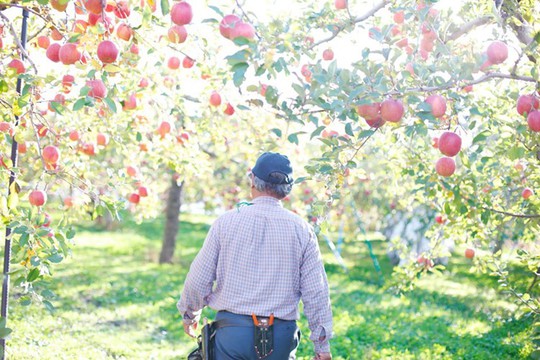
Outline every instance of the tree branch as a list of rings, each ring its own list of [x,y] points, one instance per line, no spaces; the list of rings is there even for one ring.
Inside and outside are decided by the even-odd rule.
[[[349,25],[353,25],[363,21],[374,15],[377,12],[387,6],[390,2],[390,0],[382,0],[371,9],[364,14],[355,18],[353,18],[345,23],[339,26],[337,26],[330,36],[321,40],[316,42],[309,47],[310,50],[324,43],[328,42],[332,40],[342,31]]]
[[[490,72],[474,80],[459,84],[458,86],[458,81],[453,81],[441,86],[424,86],[416,88],[411,88],[400,91],[393,91],[387,94],[390,95],[398,95],[403,93],[412,92],[429,92],[441,90],[446,90],[457,86],[464,87],[468,85],[472,85],[484,82],[489,80],[498,78],[501,79],[510,79],[536,83],[539,81],[531,77],[523,76],[512,74],[508,74],[496,72]]]
[[[529,219],[540,218],[540,214],[520,214],[512,213],[504,211],[486,207],[480,207],[484,210],[491,211],[500,214],[512,217]]]
[[[23,55],[26,60],[30,63],[33,68],[35,73],[37,73],[37,68],[33,61],[30,59],[29,55],[22,45],[20,41],[19,37],[12,24],[9,18],[7,18],[0,10],[0,16],[4,21],[4,23],[8,25],[10,32],[12,35],[16,43],[18,48]]]
[[[484,25],[489,22],[492,18],[492,16],[485,16],[478,18],[471,21],[463,25],[456,31],[443,39],[443,42],[446,43],[450,41],[453,41],[464,35],[469,32],[473,29],[480,26]]]

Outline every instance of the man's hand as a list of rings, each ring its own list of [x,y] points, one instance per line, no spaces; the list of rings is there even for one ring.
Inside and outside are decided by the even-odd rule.
[[[187,335],[193,338],[196,338],[197,336],[196,332],[194,331],[197,329],[198,323],[196,322],[192,323],[194,324],[189,325],[185,323],[183,323],[184,331]]]
[[[315,360],[331,360],[332,358],[331,353],[319,353],[312,359]]]

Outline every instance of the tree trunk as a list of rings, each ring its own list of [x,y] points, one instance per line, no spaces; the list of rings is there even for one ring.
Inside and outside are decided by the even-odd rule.
[[[174,254],[176,242],[176,238],[179,228],[179,219],[181,204],[181,198],[184,181],[178,185],[177,181],[173,179],[169,191],[166,210],[166,221],[164,234],[162,247],[159,260],[159,264],[168,263],[172,263],[172,259]]]

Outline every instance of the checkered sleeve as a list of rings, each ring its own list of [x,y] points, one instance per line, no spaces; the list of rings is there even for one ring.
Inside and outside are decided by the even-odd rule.
[[[186,278],[183,291],[177,306],[180,313],[183,314],[183,321],[187,324],[198,322],[203,308],[208,305],[207,298],[211,293],[214,281],[216,280],[216,268],[218,260],[219,246],[219,224],[217,222],[212,225],[201,249],[191,265],[189,272]]]
[[[300,269],[300,287],[301,295],[304,306],[304,312],[307,318],[309,327],[311,332],[310,338],[314,345],[314,349],[316,353],[330,352],[330,346],[328,341],[332,336],[332,313],[327,279],[319,247],[317,238],[312,228],[309,228],[309,240],[304,252]]]

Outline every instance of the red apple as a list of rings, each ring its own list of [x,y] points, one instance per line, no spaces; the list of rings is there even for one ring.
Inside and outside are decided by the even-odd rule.
[[[527,122],[530,129],[535,132],[540,132],[540,111],[538,110],[533,110],[528,114],[527,118]]]
[[[401,24],[403,23],[405,18],[404,11],[398,11],[400,12],[396,12],[393,17],[395,23],[397,24]]]
[[[172,22],[178,25],[185,25],[190,23],[192,19],[193,15],[192,10],[190,4],[184,1],[182,1],[175,4],[171,9],[170,14]]]
[[[432,147],[438,149],[439,147],[439,138],[437,137],[433,137],[432,140]]]
[[[465,251],[465,257],[469,259],[470,259],[474,258],[475,254],[475,250],[471,248],[467,248]]]
[[[136,109],[137,105],[137,100],[135,94],[132,94],[124,101],[123,110],[131,110]]]
[[[252,40],[255,36],[255,30],[253,26],[251,24],[240,21],[235,24],[235,26],[230,29],[230,39],[233,40],[240,37],[247,38],[245,39]]]
[[[84,143],[81,145],[81,149],[83,153],[89,156],[93,156],[97,153],[95,153],[95,148],[93,143]]]
[[[381,104],[377,102],[377,103],[358,105],[357,110],[358,115],[362,117],[367,120],[371,120],[375,119],[380,118],[380,112]]]
[[[134,204],[138,204],[140,201],[140,195],[136,193],[133,193],[129,195],[128,201]]]
[[[444,224],[446,221],[442,215],[438,215],[435,217],[435,221],[439,224]]]
[[[97,50],[97,55],[100,60],[105,64],[111,63],[115,62],[118,56],[119,52],[117,47],[116,44],[109,40],[104,40],[98,45]]]
[[[46,203],[47,199],[47,195],[44,191],[38,190],[32,190],[29,196],[29,200],[30,204],[37,207],[42,206]]]
[[[520,115],[524,115],[526,113],[530,113],[533,109],[538,109],[540,105],[540,101],[533,95],[522,95],[518,98],[517,105],[517,111]]]
[[[381,103],[381,108],[380,110],[382,119],[386,121],[393,122],[398,122],[402,119],[404,112],[404,108],[400,100],[388,99]]]
[[[498,41],[494,41],[488,46],[487,51],[487,56],[489,64],[501,64],[507,59],[508,55],[508,50],[507,46],[504,42]]]
[[[325,61],[329,61],[333,60],[334,56],[332,49],[327,49],[323,51],[323,55],[322,56]]]
[[[447,132],[449,131],[443,133],[440,137],[438,141],[438,147],[442,154],[451,157],[455,156],[460,151],[461,147],[462,141],[460,136],[453,132]]]
[[[126,167],[126,173],[131,177],[136,177],[138,174],[138,169],[131,165]]]
[[[16,70],[17,74],[21,74],[25,72],[25,68],[24,64],[21,60],[17,59],[14,59],[9,62],[7,66]]]
[[[402,38],[402,39],[396,42],[396,46],[400,47],[401,48],[407,47],[409,45],[408,40],[408,38]]]
[[[74,64],[78,61],[79,61],[81,57],[81,53],[78,50],[76,44],[72,43],[67,43],[63,45],[62,45],[59,50],[59,60],[65,65],[69,65]]]
[[[528,199],[530,196],[534,195],[534,194],[533,190],[529,188],[525,188],[524,190],[523,188],[522,194],[521,194],[524,199]]]
[[[48,145],[43,149],[42,154],[44,160],[46,164],[55,164],[59,160],[60,154],[59,150],[56,146]]]
[[[48,48],[50,44],[50,40],[49,37],[45,36],[39,36],[37,39],[38,46],[43,49],[47,49]]]
[[[133,31],[131,27],[128,25],[124,23],[120,23],[118,26],[117,31],[117,36],[121,39],[125,41],[130,41],[133,35]]]
[[[138,55],[139,53],[139,48],[136,43],[135,45],[134,43],[133,43],[130,48],[130,52],[133,54]]]
[[[140,197],[147,197],[148,195],[148,191],[146,187],[144,186],[139,186],[138,189],[138,193]]]
[[[89,93],[88,91],[88,96],[91,97],[100,99],[101,98],[105,98],[107,95],[107,89],[104,84],[102,80],[98,79],[94,80],[88,80],[86,84],[86,86],[90,88]]]
[[[66,196],[63,201],[65,206],[69,208],[73,206],[74,204],[73,197],[71,196]]]
[[[427,103],[431,105],[431,111],[432,115],[436,118],[440,118],[441,117],[445,114],[447,107],[445,98],[440,95],[436,94],[435,94],[428,96],[425,101]]]
[[[175,43],[184,43],[187,38],[187,31],[183,25],[173,25],[168,31],[168,38],[170,42]]]
[[[419,258],[418,256],[417,263],[421,265],[422,265],[427,269],[429,269],[433,267],[434,266],[434,262],[430,259],[423,257],[425,256],[420,256]]]
[[[194,66],[195,60],[187,56],[183,58],[182,65],[185,68],[190,68]]]
[[[142,78],[139,83],[139,87],[144,88],[146,88],[149,84],[149,82],[147,78]]]
[[[224,16],[224,17],[220,23],[219,28],[220,34],[224,37],[228,39],[230,39],[230,32],[233,27],[235,27],[236,23],[241,22],[241,19],[237,16],[233,14],[232,14]]]
[[[170,133],[171,129],[171,125],[170,122],[166,121],[162,121],[159,126],[157,130],[158,133],[162,139],[166,136],[166,134]]]
[[[374,128],[378,128],[384,125],[385,124],[385,120],[382,119],[381,116],[379,116],[375,118],[369,118],[371,119],[365,118],[366,123],[371,127]]]
[[[64,75],[62,79],[62,83],[63,89],[65,93],[69,93],[72,86],[75,80],[74,76],[67,74],[68,75]]]
[[[347,7],[347,0],[335,0],[335,8],[339,10],[346,9]]]
[[[234,114],[235,110],[233,106],[229,103],[228,102],[224,111],[225,114],[230,116]]]
[[[76,130],[72,130],[74,131],[71,131],[69,135],[69,139],[73,141],[78,141],[80,138],[79,132]]]
[[[56,41],[59,41],[63,39],[63,35],[59,32],[57,28],[53,28],[51,32],[51,38]]]
[[[106,134],[102,133],[98,133],[97,136],[97,145],[102,146],[107,146],[109,142],[109,136]]]
[[[448,177],[455,173],[456,166],[455,162],[453,158],[445,157],[439,159],[436,163],[436,172],[440,175],[446,177]]]
[[[73,25],[73,32],[79,34],[83,34],[85,33],[88,26],[89,25],[87,21],[79,19],[78,21],[77,19]]]
[[[101,14],[103,10],[103,8],[106,2],[102,2],[101,0],[83,0],[83,4],[86,9],[91,13],[96,14]]]
[[[60,0],[50,0],[49,2],[52,8],[60,12],[64,12],[66,9],[69,3],[69,1],[64,1],[60,2]]]
[[[116,17],[122,19],[129,17],[130,13],[129,3],[126,1],[121,0],[117,2],[115,7],[113,11]]]
[[[221,98],[220,94],[216,91],[213,91],[211,95],[209,100],[210,104],[211,105],[215,107],[219,106],[221,103]]]
[[[20,154],[23,154],[27,152],[27,146],[25,142],[22,142],[18,143],[18,150]]]
[[[180,60],[178,57],[174,56],[173,56],[168,59],[168,63],[167,64],[170,69],[175,70],[179,68],[180,66]]]

